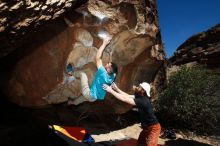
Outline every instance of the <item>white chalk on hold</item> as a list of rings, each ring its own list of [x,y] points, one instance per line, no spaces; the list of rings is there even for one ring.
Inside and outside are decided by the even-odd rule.
[[[96,16],[101,20],[102,20],[107,16],[99,12],[96,12],[95,15]]]
[[[102,31],[98,33],[98,36],[102,39],[104,39],[108,37],[110,38],[110,37],[109,33],[105,31]]]

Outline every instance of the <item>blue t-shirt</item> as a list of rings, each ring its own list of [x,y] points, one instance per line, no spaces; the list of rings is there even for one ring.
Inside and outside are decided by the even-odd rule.
[[[111,85],[114,80],[116,75],[115,74],[111,75],[110,76],[102,65],[100,68],[99,66],[97,73],[96,71],[95,78],[93,80],[92,84],[90,88],[90,95],[95,99],[100,100],[104,100],[105,94],[106,96],[106,91],[102,88],[103,84]]]

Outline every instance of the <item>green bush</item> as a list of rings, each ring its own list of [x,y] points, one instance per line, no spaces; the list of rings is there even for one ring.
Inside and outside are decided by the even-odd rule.
[[[197,132],[209,133],[216,129],[219,125],[218,124],[220,121],[220,95],[218,95],[220,88],[220,76],[209,73],[202,67],[186,68],[188,67],[181,67],[181,69],[170,76],[167,87],[160,93],[157,101],[156,108],[159,120],[163,124],[161,125],[188,130],[193,130]]]

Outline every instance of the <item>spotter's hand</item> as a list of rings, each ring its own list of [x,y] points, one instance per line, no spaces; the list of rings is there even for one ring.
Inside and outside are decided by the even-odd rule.
[[[107,91],[107,92],[111,92],[112,90],[111,86],[109,86],[106,84],[104,84],[103,87],[103,89]]]

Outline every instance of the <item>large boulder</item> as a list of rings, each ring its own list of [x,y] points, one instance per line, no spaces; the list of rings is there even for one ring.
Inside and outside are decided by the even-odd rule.
[[[165,77],[164,64],[165,54],[162,45],[159,28],[155,1],[150,0],[145,2],[145,6],[139,1],[99,1],[91,0],[84,4],[73,8],[69,11],[58,17],[55,21],[51,21],[40,26],[36,32],[31,33],[26,37],[22,37],[18,40],[19,44],[12,47],[8,46],[9,51],[16,50],[8,54],[3,52],[1,60],[4,70],[1,84],[2,90],[8,99],[22,106],[32,107],[36,106],[39,107],[50,104],[56,104],[66,102],[69,96],[80,96],[80,84],[78,78],[67,84],[62,85],[66,71],[66,67],[69,63],[76,67],[84,70],[88,76],[90,84],[96,71],[95,60],[95,56],[98,49],[102,43],[102,39],[97,34],[106,32],[114,37],[103,53],[103,64],[112,61],[118,64],[119,70],[116,81],[120,88],[127,92],[131,89],[132,85],[145,81],[152,83],[154,89],[152,93],[153,97],[156,94],[159,87],[164,81]],[[104,103],[111,105],[114,110],[119,113],[125,112],[129,107],[108,95]],[[92,103],[101,110],[100,106],[103,102]],[[34,20],[29,26],[36,24]],[[22,2],[21,6],[26,6]],[[8,6],[8,3],[3,4]]]

